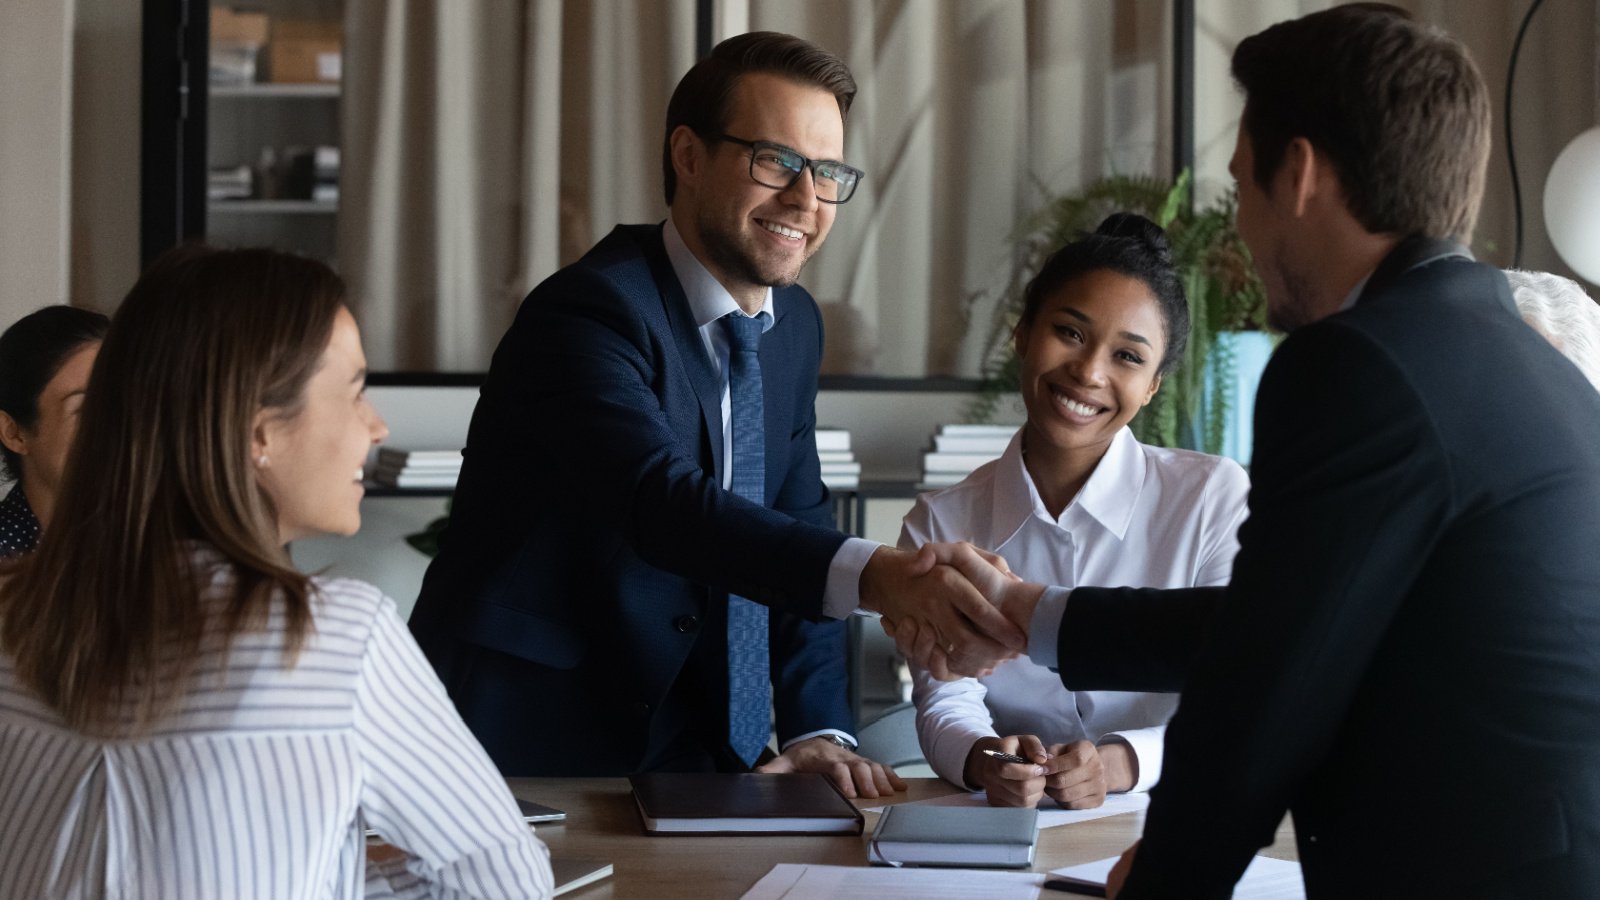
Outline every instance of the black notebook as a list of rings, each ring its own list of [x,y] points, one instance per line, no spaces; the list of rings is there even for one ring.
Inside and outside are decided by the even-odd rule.
[[[872,835],[868,851],[869,862],[876,864],[981,867],[1025,867],[1033,864],[1037,827],[1037,810],[1032,808],[965,808],[931,805],[895,805],[885,808]]]
[[[645,831],[654,834],[860,834],[863,829],[863,816],[823,775],[812,773],[781,774],[646,773],[629,776]]]

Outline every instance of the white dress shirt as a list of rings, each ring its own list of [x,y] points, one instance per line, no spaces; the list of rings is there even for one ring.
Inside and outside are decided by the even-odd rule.
[[[1049,514],[1023,464],[1020,432],[1001,458],[982,467],[956,486],[922,495],[904,521],[900,545],[909,549],[930,541],[968,541],[999,554],[1023,580],[1070,588],[1076,585],[1178,587],[1227,583],[1238,546],[1235,532],[1244,517],[1248,479],[1240,465],[1226,458],[1142,445],[1124,427],[1079,492],[1057,520]],[[1147,790],[1159,777],[1165,724],[1177,707],[1178,695],[1099,691],[1070,691],[1034,656],[1002,664],[991,676],[940,682],[921,669],[914,672],[918,735],[926,757],[937,774],[962,787],[966,759],[973,743],[983,737],[1034,734],[1047,745],[1081,740],[1126,742],[1138,760],[1139,776],[1133,790]]]
[[[726,332],[717,322],[730,313],[745,314],[731,294],[692,253],[669,216],[664,226],[663,241],[671,264],[686,297],[708,355],[721,380],[721,415],[724,464],[721,479],[723,490],[731,490],[733,461],[731,423],[731,393],[728,376],[729,343]],[[823,600],[823,612],[831,618],[842,619],[857,611],[860,604],[859,582],[862,570],[879,544],[850,536],[839,548],[830,564]],[[775,316],[772,290],[769,286],[757,317],[763,318],[763,333],[773,327]],[[804,734],[786,741],[783,750],[799,741],[825,734],[838,734],[854,743],[853,736],[832,729]]]
[[[554,891],[547,850],[522,820],[506,784],[461,719],[388,598],[361,581],[316,579],[312,630],[292,667],[285,662],[282,612],[275,612],[266,631],[239,634],[226,656],[214,642],[203,649],[195,681],[150,733],[131,739],[98,739],[67,729],[58,714],[17,682],[13,657],[0,651],[0,890],[5,897],[133,898],[352,898],[359,897],[542,898]],[[365,830],[371,826],[408,856],[367,869]]]

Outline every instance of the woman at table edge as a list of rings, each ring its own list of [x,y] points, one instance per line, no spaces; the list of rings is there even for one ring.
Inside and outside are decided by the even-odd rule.
[[[1102,584],[1171,587],[1227,583],[1237,548],[1236,530],[1244,517],[1248,480],[1241,466],[1225,458],[1140,444],[1127,426],[1182,357],[1190,322],[1187,305],[1164,231],[1142,216],[1117,212],[1092,234],[1058,249],[1030,282],[1014,336],[1027,419],[1002,456],[954,486],[923,495],[905,518],[900,545],[910,549],[928,542],[967,541],[1000,555],[1025,580],[1059,585]],[[1065,690],[1056,674],[1024,658],[1007,662],[985,677],[939,681],[923,670],[913,672],[919,741],[936,774],[968,790],[985,790],[991,805],[1036,805],[1045,794],[1067,808],[1099,807],[1108,792],[1147,790],[1159,776],[1165,723],[1177,706],[1177,695]],[[1006,761],[983,751],[1002,753],[1025,762]]]
[[[285,545],[310,534],[354,534],[360,526],[361,465],[388,428],[365,398],[366,362],[340,280],[322,263],[274,251],[188,246],[169,252],[146,271],[117,311],[91,375],[78,434],[55,513],[38,549],[0,575],[0,789],[0,867],[14,896],[355,896],[548,897],[553,889],[546,848],[522,821],[509,789],[457,713],[387,597],[366,583],[308,577],[295,570]],[[406,856],[367,868],[365,830],[370,825]]]

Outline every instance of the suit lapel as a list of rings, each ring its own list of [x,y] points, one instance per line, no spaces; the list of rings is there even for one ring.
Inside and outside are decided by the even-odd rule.
[[[661,237],[661,227],[655,227],[644,244],[650,268],[660,293],[676,350],[698,402],[713,461],[713,471],[719,483],[724,469],[721,400],[721,381],[707,353],[698,328],[693,319],[686,295],[672,267]]]

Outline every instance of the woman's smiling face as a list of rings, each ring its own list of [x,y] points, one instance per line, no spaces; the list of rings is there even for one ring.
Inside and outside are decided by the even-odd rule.
[[[1160,384],[1159,370],[1167,344],[1159,301],[1142,280],[1101,268],[1071,278],[1043,300],[1030,322],[1016,332],[1015,347],[1022,362],[1021,389],[1028,416],[1028,449],[1103,453],[1115,435],[1154,395]]]

